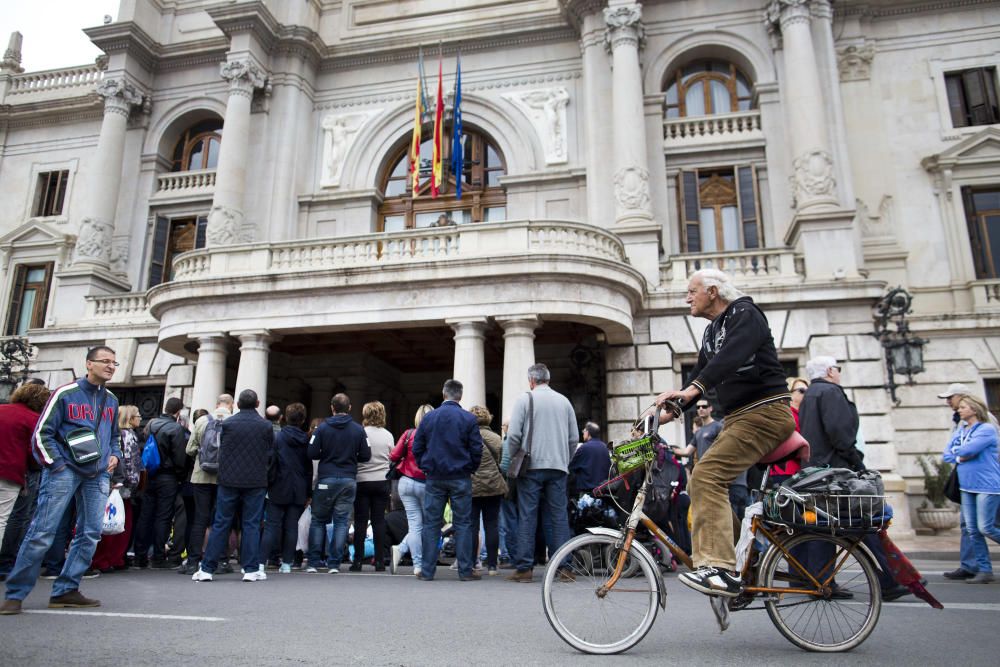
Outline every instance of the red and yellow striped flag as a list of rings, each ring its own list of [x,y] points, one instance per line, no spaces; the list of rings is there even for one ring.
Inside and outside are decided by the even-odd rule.
[[[414,125],[409,156],[409,168],[411,176],[412,188],[412,196],[417,196],[419,187],[420,167],[420,150],[422,139],[421,132],[423,112],[422,101],[423,97],[422,92],[422,80],[418,74],[416,100],[414,121]]]
[[[444,112],[442,81],[442,62],[439,56],[439,73],[436,104],[433,138],[433,148],[431,194],[433,199],[438,197],[443,181],[443,110]]]

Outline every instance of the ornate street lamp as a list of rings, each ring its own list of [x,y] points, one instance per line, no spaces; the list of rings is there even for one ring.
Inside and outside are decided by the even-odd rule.
[[[29,367],[32,354],[32,347],[25,338],[11,337],[0,340],[0,403],[7,403],[14,390],[35,371]]]
[[[881,343],[885,353],[888,381],[885,387],[890,393],[894,404],[898,406],[901,402],[896,394],[895,374],[905,374],[907,378],[906,385],[914,385],[913,375],[924,372],[923,355],[923,347],[927,341],[911,334],[906,316],[911,311],[912,297],[903,287],[896,287],[883,296],[873,307],[874,335]],[[895,332],[889,329],[894,322],[896,326]]]

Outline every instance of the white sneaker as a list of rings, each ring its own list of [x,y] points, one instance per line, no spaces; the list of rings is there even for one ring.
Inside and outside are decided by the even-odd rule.
[[[199,582],[208,582],[213,581],[213,575],[203,570],[199,566],[199,568],[192,576],[192,581]]]
[[[328,569],[328,574],[338,574],[340,569],[336,567],[332,567]]]
[[[265,581],[267,577],[265,572],[259,570],[255,572],[249,572],[244,575],[242,580],[245,582],[250,582]]]
[[[284,574],[291,573],[292,569],[290,564],[282,563],[279,568],[279,573]]]
[[[401,558],[401,551],[399,545],[393,545],[391,548],[390,573],[394,575],[397,573],[398,564]]]
[[[264,573],[265,571],[265,565],[264,563],[260,563],[258,569],[258,570],[260,573]]]
[[[457,557],[456,559],[449,567],[450,570],[454,570],[457,571],[458,569],[458,564]]]
[[[318,572],[317,568],[310,566],[305,569],[306,574],[307,573],[318,573]]]
[[[419,576],[421,573],[421,568],[417,567],[415,567],[413,572],[414,574],[414,576]]]

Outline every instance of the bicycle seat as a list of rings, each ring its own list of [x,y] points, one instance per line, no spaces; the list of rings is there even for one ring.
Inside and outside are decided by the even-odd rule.
[[[803,465],[808,462],[810,455],[810,445],[798,431],[793,431],[792,435],[769,453],[760,459],[759,463],[764,464],[771,464],[790,459],[796,459]]]

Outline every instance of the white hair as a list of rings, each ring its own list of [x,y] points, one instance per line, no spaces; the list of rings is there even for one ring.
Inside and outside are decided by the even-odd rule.
[[[730,303],[745,295],[733,285],[731,277],[723,271],[716,269],[707,268],[696,271],[691,277],[692,281],[696,277],[700,279],[704,288],[717,287],[719,298],[726,303]]]
[[[831,356],[816,356],[808,361],[806,365],[806,374],[810,380],[825,378],[830,368],[837,365],[837,360]]]

